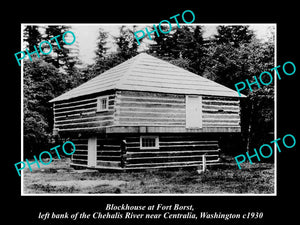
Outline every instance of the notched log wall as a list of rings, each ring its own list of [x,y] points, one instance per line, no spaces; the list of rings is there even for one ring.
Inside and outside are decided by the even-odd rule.
[[[88,98],[81,100],[73,100],[61,102],[54,103],[54,129],[58,129],[63,132],[66,131],[70,131],[83,130],[87,131],[89,130],[105,128],[113,125],[114,119],[114,107],[115,97],[114,93],[109,95],[104,95],[109,97],[108,105],[109,104],[107,111],[97,112],[97,97]]]
[[[178,134],[174,135],[170,134],[166,134],[162,135],[157,135],[159,138],[159,149],[140,149],[140,135],[120,136],[113,135],[105,136],[101,135],[97,137],[97,155],[96,168],[105,169],[109,168],[123,170],[130,170],[156,168],[185,167],[198,166],[202,165],[202,157],[205,153],[207,165],[212,165],[219,164],[220,152],[218,142],[212,138],[203,137],[193,134],[194,135]],[[88,138],[77,138],[72,140],[76,147],[76,151],[71,158],[73,165],[79,166],[88,167]]]
[[[158,93],[141,92],[123,91],[118,91],[116,101],[116,125],[123,126],[185,126],[185,95],[178,95]]]
[[[221,97],[213,97],[203,96],[202,99],[202,105],[203,123],[203,127],[240,127],[240,112],[239,99],[235,98]]]
[[[213,165],[219,163],[219,154],[220,150],[219,148],[218,141],[212,140],[204,140],[198,135],[188,135],[181,134],[177,135],[159,135],[159,149],[150,149],[144,150],[140,149],[139,137],[126,137],[126,161],[125,165],[126,169],[139,169],[154,168],[175,167],[198,166],[202,163],[202,155],[205,154],[207,161],[206,161],[208,165]]]
[[[120,127],[125,126],[174,127],[174,131],[180,131],[192,132],[191,128],[185,130],[186,124],[186,104],[185,95],[181,95],[157,93],[142,92],[124,91],[117,91],[116,102],[115,125]],[[236,98],[224,97],[202,96],[202,119],[203,123],[202,132],[235,132],[240,131],[240,111],[239,100]],[[177,128],[184,128],[180,130]]]
[[[89,165],[88,164],[88,139],[86,138],[72,138],[71,141],[75,144],[76,148],[76,150],[71,156],[71,162],[74,164],[85,166]]]
[[[198,129],[186,129],[186,100],[184,95],[145,92],[123,91],[118,91],[114,94],[104,95],[109,97],[109,107],[107,111],[97,112],[97,97],[91,97],[80,100],[72,100],[54,103],[54,129],[57,129],[61,132],[78,131],[93,131],[107,133],[133,133],[140,132],[139,128],[147,127],[148,132],[157,132],[161,133],[172,132],[176,133],[183,132],[240,132],[240,112],[239,99],[226,97],[202,96],[202,121],[203,127]]]

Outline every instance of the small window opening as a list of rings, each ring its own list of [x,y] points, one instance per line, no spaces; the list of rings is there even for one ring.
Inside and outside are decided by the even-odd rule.
[[[106,111],[108,110],[108,97],[99,97],[97,100],[97,112]]]
[[[159,140],[158,136],[144,136],[140,137],[140,149],[159,149]]]

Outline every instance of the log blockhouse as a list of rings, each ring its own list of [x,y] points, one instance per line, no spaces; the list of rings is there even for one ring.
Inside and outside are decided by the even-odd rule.
[[[202,158],[202,154],[206,154],[206,161],[208,165],[218,164],[220,151],[216,134],[237,133],[241,131],[240,122],[240,104],[237,92],[217,83],[147,54],[141,53],[79,86],[51,100],[54,111],[54,131],[62,137],[69,138],[76,146],[76,150],[71,159],[71,165],[80,167],[125,170],[172,167],[181,167],[200,166]]]

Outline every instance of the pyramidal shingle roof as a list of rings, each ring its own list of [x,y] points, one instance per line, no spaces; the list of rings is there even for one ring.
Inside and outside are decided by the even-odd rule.
[[[50,102],[60,101],[91,94],[113,89],[118,90],[125,90],[140,91],[165,93],[186,94],[209,95],[216,96],[239,97],[237,92],[222,85],[181,68],[165,61],[144,53],[140,53],[140,54],[110,69],[88,81],[73,89],[51,100]]]

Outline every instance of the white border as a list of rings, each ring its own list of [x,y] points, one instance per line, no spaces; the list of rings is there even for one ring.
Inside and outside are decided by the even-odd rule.
[[[24,126],[23,128],[24,115],[23,110],[24,112],[23,106],[24,98],[23,100],[24,93],[24,89],[23,84],[24,84],[23,67],[24,69],[23,63],[23,59],[21,62],[21,104],[20,102],[21,107],[20,111],[21,117],[21,151],[21,161],[24,161],[23,154],[24,156],[23,150],[24,146],[23,145],[23,132]],[[20,49],[23,49],[23,26],[21,23],[21,44]],[[21,195],[24,195],[23,190],[23,169],[21,172]]]
[[[268,194],[250,194],[252,193],[240,194],[231,193],[223,194],[180,194],[176,193],[172,194],[159,194],[161,193],[153,194],[82,194],[78,193],[70,194],[23,194],[23,181],[24,183],[23,171],[21,171],[21,196],[115,196],[113,197],[120,196],[176,196],[180,197],[191,196],[244,196],[277,196],[277,151],[273,151],[275,152],[274,163],[275,164],[274,171],[274,193]],[[35,25],[39,26],[48,25],[81,25],[96,26],[127,25],[148,25],[153,26],[154,23],[151,24],[147,23],[107,23],[101,24],[90,23],[92,24],[84,23],[25,23],[21,23],[21,49],[23,49],[23,26],[28,25]],[[197,23],[188,25],[213,25],[217,26],[220,25],[271,25],[275,26],[275,30],[274,51],[274,62],[277,67],[277,23]],[[23,60],[21,63],[21,122],[21,160],[24,161],[23,153],[23,128],[24,130],[23,123],[23,76]],[[275,79],[274,94],[274,102],[275,100],[274,108],[275,112],[274,117],[274,129],[275,139],[277,139],[277,76],[275,76],[275,70],[274,72]],[[274,144],[274,150],[276,145]],[[171,23],[172,25],[175,23]]]

